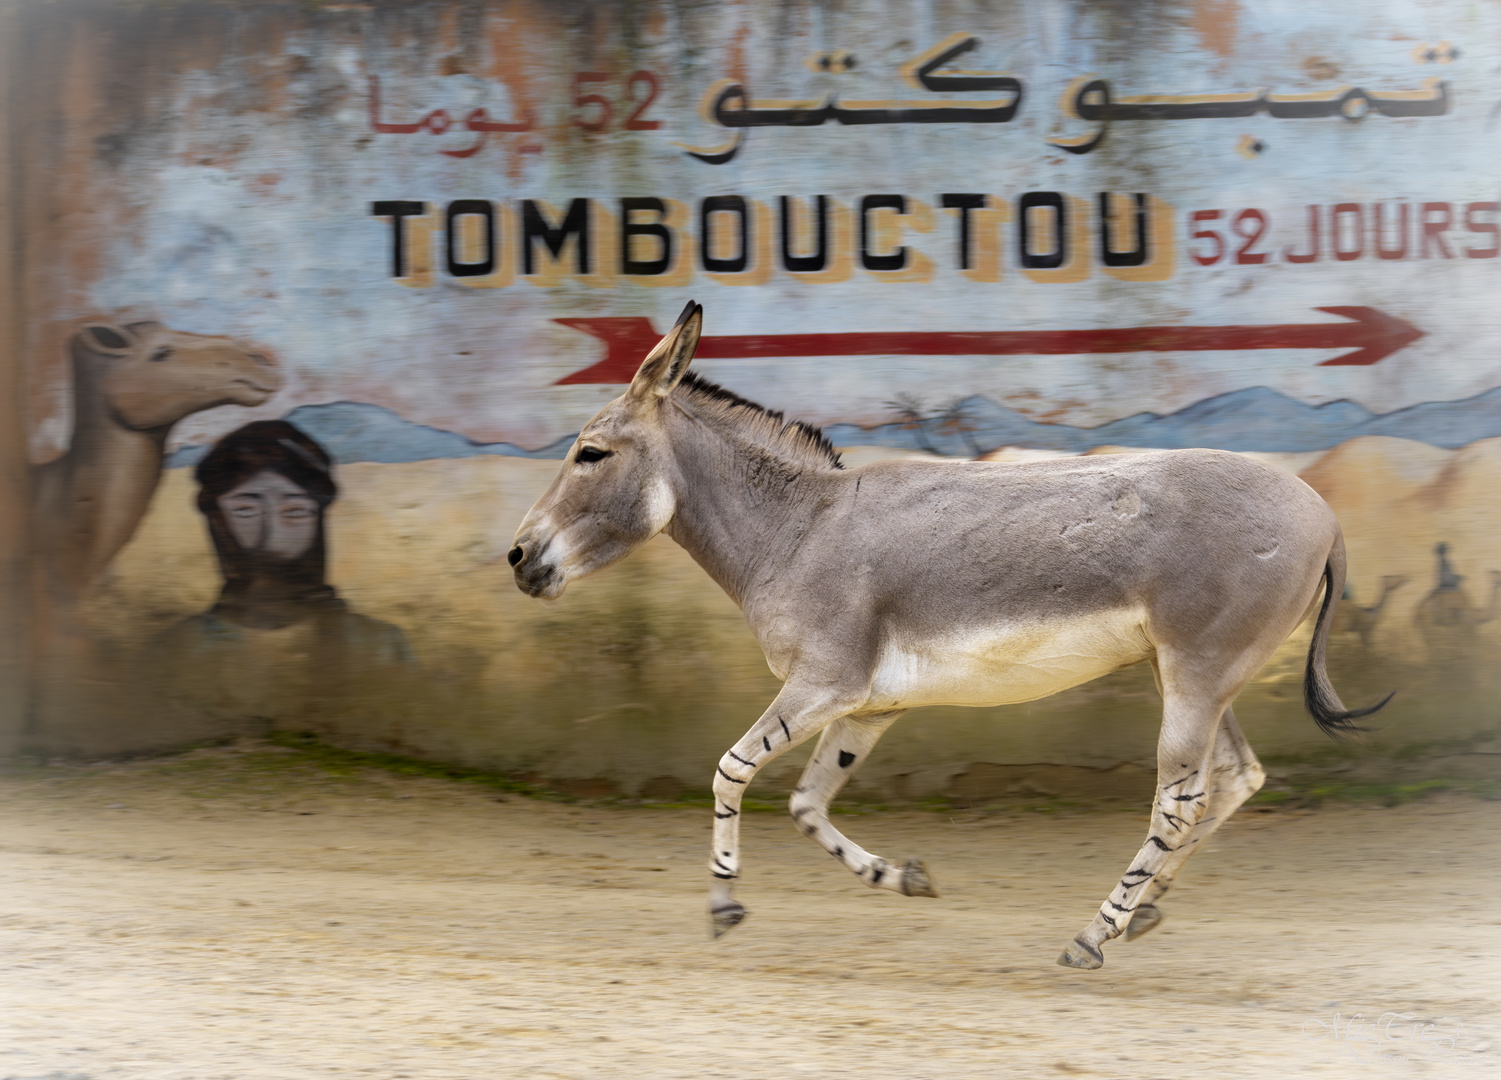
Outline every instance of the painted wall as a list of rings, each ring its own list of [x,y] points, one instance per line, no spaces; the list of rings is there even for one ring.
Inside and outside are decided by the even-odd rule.
[[[1501,151],[1496,150],[1501,13],[1494,5],[1168,3],[435,3],[49,5],[17,12],[12,105],[31,462],[35,684],[12,743],[43,753],[127,753],[276,727],[503,769],[580,791],[661,794],[698,786],[776,690],[737,609],[665,539],[544,608],[516,593],[498,556],[572,441],[690,296],[708,312],[698,371],[749,398],[823,426],[852,463],[898,454],[1017,458],[1201,445],[1252,453],[1300,475],[1334,505],[1346,529],[1352,565],[1331,663],[1347,701],[1402,690],[1370,748],[1329,754],[1298,703],[1306,627],[1258,677],[1237,712],[1266,759],[1375,772],[1491,773],[1500,730],[1494,657],[1501,638],[1501,308]],[[1018,784],[1130,788],[1152,755],[1157,703],[1148,672],[1131,671],[1029,707],[917,712],[888,734],[862,781],[883,798],[987,793]]]

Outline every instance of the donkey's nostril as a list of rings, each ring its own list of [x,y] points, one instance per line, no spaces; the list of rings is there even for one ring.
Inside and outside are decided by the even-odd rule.
[[[525,556],[523,548],[519,545],[512,548],[508,553],[507,558],[509,563],[512,567],[516,567],[524,560]]]

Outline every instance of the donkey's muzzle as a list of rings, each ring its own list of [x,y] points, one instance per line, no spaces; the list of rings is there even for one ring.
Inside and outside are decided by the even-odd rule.
[[[549,563],[540,561],[522,544],[517,544],[511,548],[507,554],[507,561],[513,569],[513,574],[518,588],[532,597],[540,597],[546,595],[553,590],[557,583],[557,567]]]

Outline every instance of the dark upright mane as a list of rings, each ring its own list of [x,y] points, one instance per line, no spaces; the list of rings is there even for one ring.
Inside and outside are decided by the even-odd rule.
[[[786,421],[782,412],[767,409],[689,371],[673,390],[673,394],[682,396],[713,414],[737,421],[779,448],[790,452],[799,459],[843,469],[841,457],[819,428],[801,421]]]

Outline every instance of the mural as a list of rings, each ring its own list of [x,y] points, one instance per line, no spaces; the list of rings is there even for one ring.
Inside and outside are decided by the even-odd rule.
[[[225,582],[217,603],[209,610],[172,628],[190,638],[222,636],[230,626],[274,630],[313,620],[319,623],[316,635],[321,645],[372,652],[371,662],[379,664],[409,660],[407,645],[397,628],[354,614],[324,579],[326,556],[324,511],[337,497],[332,461],[322,447],[290,423],[261,420],[238,429],[219,442],[194,471],[200,487],[196,506],[205,517]]]
[[[293,425],[280,421],[256,421],[228,434],[198,463],[196,508],[204,517],[224,583],[212,607],[174,623],[151,641],[144,658],[158,688],[176,688],[176,705],[213,725],[238,718],[301,715],[378,681],[389,686],[393,672],[414,662],[405,636],[396,626],[355,613],[326,580],[325,512],[337,497],[332,460],[320,445]]]
[[[1501,10],[1444,1],[1419,8],[1346,2],[1273,10],[1226,0],[1118,9],[1082,3],[671,5],[562,9],[525,0],[222,11],[191,1],[167,8],[28,10],[19,17],[32,122],[22,181],[30,401],[41,671],[27,744],[47,752],[139,749],[280,727],[629,795],[702,787],[719,745],[741,734],[772,683],[736,611],[672,548],[658,543],[546,610],[521,603],[498,556],[583,423],[614,396],[690,296],[707,310],[696,370],[743,396],[815,424],[854,460],[904,453],[999,460],[1205,445],[1254,455],[1299,475],[1337,509],[1350,545],[1350,585],[1330,649],[1336,682],[1400,686],[1380,746],[1489,746],[1501,737],[1492,655],[1501,643],[1501,352],[1501,203],[1493,161]],[[894,737],[862,780],[884,798],[981,789],[1025,766],[1104,771],[1151,759],[1150,681],[1126,672],[1046,704],[963,715],[948,709]],[[1297,637],[1237,707],[1259,746],[1313,753],[1318,733],[1296,712]]]
[[[166,444],[174,425],[188,416],[226,404],[254,406],[264,403],[282,383],[274,358],[256,347],[231,340],[175,331],[157,322],[143,321],[121,325],[85,324],[71,339],[73,420],[70,443],[62,455],[36,468],[34,476],[36,549],[46,584],[55,600],[72,601],[93,583],[129,539],[148,507],[159,480]]]

